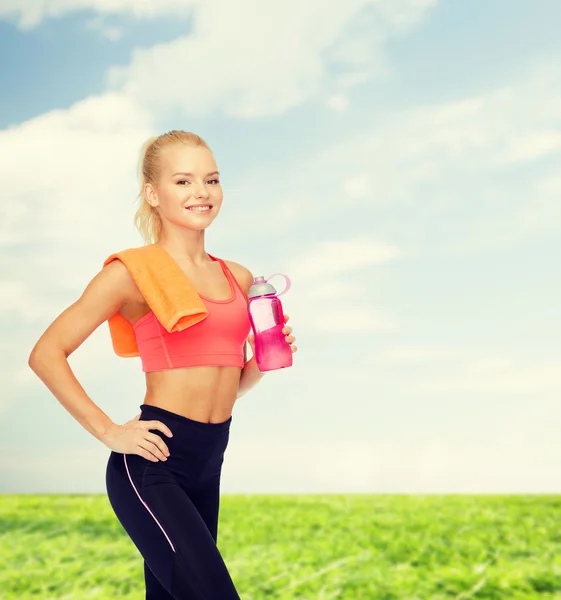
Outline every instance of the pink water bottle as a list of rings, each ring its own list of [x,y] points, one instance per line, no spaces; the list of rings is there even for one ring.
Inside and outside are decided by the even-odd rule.
[[[290,289],[291,283],[289,277],[278,272],[266,279],[262,276],[255,277],[254,282],[248,292],[249,303],[248,308],[249,316],[255,340],[255,356],[257,365],[260,371],[263,372],[292,366],[293,362],[292,350],[282,331],[285,325],[282,305],[279,297]],[[277,294],[275,289],[268,281],[278,274],[286,279],[286,286],[284,290]]]

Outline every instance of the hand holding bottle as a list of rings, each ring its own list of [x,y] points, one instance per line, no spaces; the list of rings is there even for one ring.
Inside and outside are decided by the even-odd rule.
[[[291,282],[288,276],[280,273],[276,273],[267,279],[262,276],[255,277],[254,282],[248,292],[248,311],[253,334],[253,338],[250,342],[258,368],[262,372],[289,367],[293,365],[293,357],[294,347],[290,345],[295,338],[286,334],[290,334],[293,328],[285,327],[287,319],[283,313],[282,304],[279,297],[290,289]],[[286,281],[286,288],[278,294],[275,289],[268,281],[276,275],[282,275]]]
[[[297,352],[297,346],[292,343],[296,340],[295,336],[290,335],[294,329],[290,326],[287,326],[282,329],[282,333],[286,335],[285,340],[291,345],[291,349],[292,353]],[[248,336],[248,342],[250,345],[253,354],[255,357],[255,337],[253,333]],[[285,324],[287,323],[290,317],[287,314],[283,315]]]

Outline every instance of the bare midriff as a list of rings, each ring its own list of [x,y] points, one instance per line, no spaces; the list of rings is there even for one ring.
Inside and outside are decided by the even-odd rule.
[[[146,389],[144,403],[162,408],[201,422],[220,423],[226,421],[231,415],[237,396],[242,367],[224,366],[196,366],[149,372],[145,373]],[[140,300],[122,305],[119,311],[132,325],[151,310],[148,304]]]
[[[217,423],[224,422],[230,417],[237,395],[241,371],[241,367],[221,366],[197,366],[145,373],[147,387],[144,403],[163,408],[197,421]]]

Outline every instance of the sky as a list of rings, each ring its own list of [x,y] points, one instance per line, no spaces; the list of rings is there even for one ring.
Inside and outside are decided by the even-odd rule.
[[[281,299],[299,346],[291,368],[266,374],[260,383],[236,402],[222,474],[221,493],[561,493],[561,346],[561,285],[557,276],[561,245],[561,39],[558,34],[561,6],[555,0],[473,0],[468,3],[421,0],[286,1],[266,5],[256,0],[26,0],[0,0],[0,265],[1,379],[0,493],[105,493],[105,465],[110,450],[78,424],[27,365],[30,350],[48,325],[79,296],[111,253],[144,243],[133,225],[137,191],[136,164],[145,139],[174,128],[196,132],[210,145],[220,170],[225,203],[205,236],[207,252],[243,264],[256,275],[288,274],[293,285]],[[69,357],[70,366],[87,393],[115,422],[123,423],[138,414],[146,386],[139,360],[114,355],[106,322]]]

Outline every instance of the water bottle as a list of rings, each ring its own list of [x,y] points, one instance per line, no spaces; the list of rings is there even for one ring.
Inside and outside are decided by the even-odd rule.
[[[263,372],[292,366],[293,362],[292,350],[282,331],[285,325],[282,304],[278,297],[290,290],[291,282],[289,277],[278,272],[266,279],[262,276],[255,277],[254,282],[248,292],[249,303],[248,307],[249,317],[254,336],[255,356],[258,369]],[[268,281],[278,274],[286,279],[286,286],[284,290],[277,294],[276,290]]]

